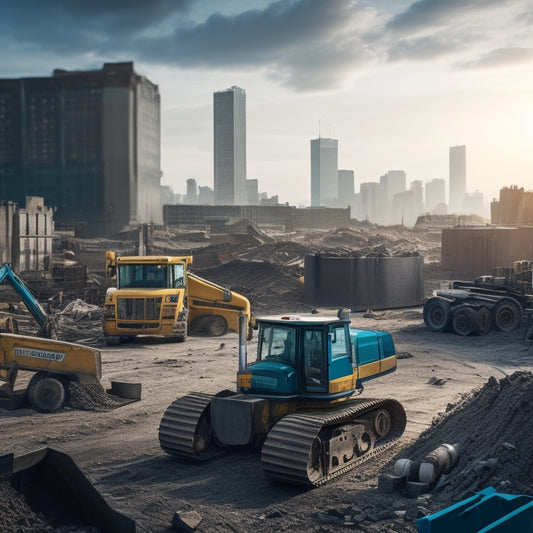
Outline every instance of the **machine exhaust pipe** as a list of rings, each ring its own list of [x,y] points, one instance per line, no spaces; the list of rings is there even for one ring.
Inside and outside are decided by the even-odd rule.
[[[248,324],[248,318],[246,314],[240,312],[239,317],[239,372],[245,372],[247,367],[247,344],[246,344]]]

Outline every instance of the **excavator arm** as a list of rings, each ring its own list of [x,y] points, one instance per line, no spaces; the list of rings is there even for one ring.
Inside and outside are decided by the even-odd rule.
[[[20,278],[15,273],[7,263],[0,268],[0,283],[5,281],[9,282],[20,297],[34,318],[41,327],[41,328],[45,328],[48,318],[46,313],[38,301]]]

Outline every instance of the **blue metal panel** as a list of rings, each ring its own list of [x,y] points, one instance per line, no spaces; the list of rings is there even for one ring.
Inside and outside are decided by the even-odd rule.
[[[497,493],[493,487],[488,487],[477,494],[429,516],[424,517],[417,520],[417,529],[419,533],[487,533],[526,533],[532,531],[533,517],[533,498],[526,496]]]

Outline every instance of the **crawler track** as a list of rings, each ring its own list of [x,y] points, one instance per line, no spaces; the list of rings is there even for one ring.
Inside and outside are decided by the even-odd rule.
[[[269,433],[262,450],[262,462],[264,471],[268,476],[286,483],[311,486],[321,485],[341,475],[391,446],[402,435],[406,422],[406,416],[403,407],[395,400],[367,400],[356,400],[339,410],[302,412],[286,416],[275,425]],[[371,435],[371,439],[367,441],[368,448],[359,451],[351,456],[341,455],[341,461],[335,463],[332,457],[338,449],[336,442],[340,439],[348,440],[357,433]],[[390,415],[390,430],[381,437],[375,432],[376,417],[385,410]]]
[[[167,408],[161,420],[159,430],[159,439],[162,449],[170,454],[191,460],[202,461],[219,454],[223,451],[216,445],[213,438],[210,420],[210,410],[209,405],[214,395],[192,392],[183,397],[176,400]]]

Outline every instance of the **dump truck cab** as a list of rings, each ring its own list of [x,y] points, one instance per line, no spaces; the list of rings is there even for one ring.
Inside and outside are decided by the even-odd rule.
[[[351,396],[365,381],[395,370],[396,366],[395,348],[391,335],[386,332],[350,328],[350,321],[336,318],[316,317],[283,316],[277,317],[257,318],[259,328],[257,360],[238,373],[238,386],[241,392],[260,395],[293,396],[303,398],[320,398],[326,400],[333,400]]]
[[[238,331],[240,313],[244,313],[248,318],[249,333],[253,324],[249,301],[244,296],[204,279],[189,271],[189,266],[193,261],[192,256],[128,256],[118,257],[109,250],[106,254],[106,277],[116,280],[116,287],[107,288],[104,311],[104,333],[108,344],[117,344],[122,339],[130,338],[140,334],[172,337],[179,341],[185,340],[189,331],[210,336],[224,335],[228,330]]]

